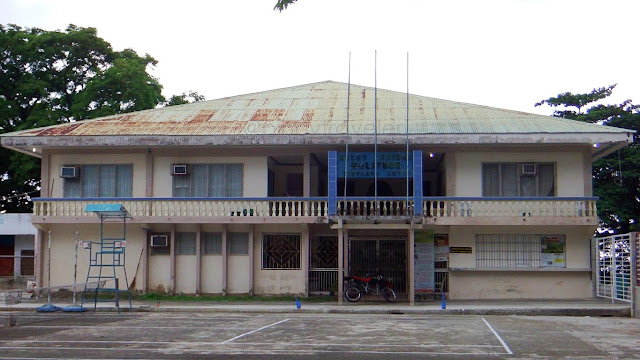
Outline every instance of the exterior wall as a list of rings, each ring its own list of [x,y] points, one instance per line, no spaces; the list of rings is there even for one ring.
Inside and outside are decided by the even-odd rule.
[[[192,294],[196,293],[196,255],[176,255],[176,293],[183,293]]]
[[[308,237],[303,236],[307,233],[306,225],[294,224],[282,224],[278,225],[268,225],[256,226],[254,248],[254,293],[270,295],[275,294],[302,294],[306,292],[306,285],[308,257]],[[262,233],[297,233],[301,234],[301,269],[293,270],[262,270]]]
[[[227,287],[227,293],[235,294],[242,293],[247,293],[250,291],[249,280],[249,272],[251,268],[248,255],[230,255],[228,258],[228,269],[227,274],[228,278]]]
[[[202,255],[201,284],[201,292],[205,294],[219,294],[223,292],[222,273],[223,275],[223,263],[221,255]]]
[[[551,227],[519,226],[503,227],[479,226],[477,227],[451,227],[449,234],[449,245],[456,247],[470,247],[474,250],[472,254],[450,254],[449,295],[451,299],[507,299],[511,298],[530,299],[566,299],[591,298],[592,294],[590,248],[593,229],[589,227]],[[534,234],[565,235],[565,244],[566,268],[554,270],[548,269],[507,269],[503,271],[476,269],[475,259],[475,234]]]
[[[75,245],[75,233],[78,232],[78,240],[100,242],[100,224],[91,224],[73,225],[63,224],[50,226],[51,236],[51,256],[53,260],[51,264],[51,286],[73,285],[74,271]],[[142,261],[140,256],[144,243],[144,232],[141,227],[127,224],[127,242],[125,266],[128,279],[130,283],[136,278],[136,289],[141,289],[142,283],[142,266],[138,267],[138,262]],[[89,260],[89,250],[79,248],[77,262],[77,283],[86,282]],[[45,230],[43,240],[43,263],[42,263],[44,278],[42,282],[43,286],[47,286],[48,248],[48,232]],[[106,224],[105,229],[106,236],[120,234],[120,228],[114,224]],[[122,279],[119,287],[126,290],[126,285]],[[118,277],[122,278],[122,272],[118,268],[117,273]],[[94,252],[97,247],[94,243]],[[157,264],[158,268],[163,265]]]
[[[35,235],[37,231],[35,227],[31,224],[31,214],[8,214],[0,214],[0,235]],[[32,246],[33,249],[33,243]]]
[[[453,169],[455,176],[453,180],[455,191],[449,191],[447,196],[470,197],[482,197],[482,163],[487,162],[556,162],[556,193],[558,197],[575,197],[592,196],[584,191],[589,188],[584,185],[585,179],[582,175],[585,169],[583,152],[506,152],[456,152],[452,154],[455,159],[445,162],[449,169]]]
[[[132,197],[145,197],[146,172],[145,159],[145,154],[133,154],[129,153],[119,154],[114,154],[102,153],[91,156],[90,154],[52,154],[50,157],[50,164],[48,177],[50,182],[49,187],[51,194],[42,194],[42,197],[60,198],[63,197],[64,179],[60,178],[60,166],[67,164],[79,165],[92,164],[133,164],[133,188]]]
[[[199,157],[159,156],[154,158],[153,173],[153,191],[154,197],[167,198],[172,196],[172,185],[171,164],[197,164],[212,163],[243,164],[243,197],[263,197],[267,196],[267,183],[268,179],[267,164],[267,157],[261,157],[219,156]]]
[[[450,272],[450,287],[449,298],[454,299],[583,299],[592,297],[590,272],[507,272]]]

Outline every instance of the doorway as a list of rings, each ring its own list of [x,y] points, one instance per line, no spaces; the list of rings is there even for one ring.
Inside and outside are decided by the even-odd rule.
[[[406,293],[407,289],[407,274],[406,239],[373,239],[349,238],[349,275],[364,276],[368,274],[372,276],[379,272],[386,279],[392,283],[396,293]]]

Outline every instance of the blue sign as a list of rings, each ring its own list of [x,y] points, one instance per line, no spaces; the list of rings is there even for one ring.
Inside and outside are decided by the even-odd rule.
[[[408,165],[407,162],[407,154],[404,152],[378,152],[377,155],[373,152],[349,152],[348,154],[342,153],[338,153],[337,164],[337,170],[338,178],[375,178],[377,169],[377,178],[400,178],[413,177],[413,153],[409,154]],[[346,177],[345,174],[345,161],[346,163]],[[407,173],[407,167],[409,172]]]

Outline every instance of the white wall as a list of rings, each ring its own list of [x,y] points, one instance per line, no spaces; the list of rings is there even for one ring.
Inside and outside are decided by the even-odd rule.
[[[256,226],[255,234],[254,253],[254,271],[255,275],[254,282],[254,294],[301,294],[306,292],[306,284],[308,257],[308,249],[309,247],[308,240],[304,237],[306,225],[296,224],[281,224],[277,225],[268,225]],[[301,269],[291,270],[263,270],[261,262],[262,256],[262,233],[297,233],[301,234]]]
[[[585,194],[584,157],[582,152],[505,152],[456,152],[451,154],[453,158],[445,164],[449,167],[448,172],[455,174],[454,185],[455,193],[448,192],[447,196],[470,197],[482,197],[482,163],[493,162],[537,162],[556,163],[556,188],[558,197],[576,197],[591,196],[591,194]]]
[[[31,214],[23,213],[25,214],[8,214],[0,214],[0,235],[35,235],[37,231],[35,227],[31,224]]]
[[[456,247],[472,247],[472,254],[459,254],[453,253],[449,255],[449,266],[451,270],[449,274],[449,296],[453,299],[508,299],[512,298],[531,299],[575,299],[592,297],[592,288],[590,276],[591,263],[590,258],[592,227],[576,227],[512,226],[506,227],[488,226],[462,227],[450,227],[449,234],[449,245]],[[565,242],[566,268],[555,270],[544,269],[518,270],[508,270],[500,271],[476,269],[476,253],[475,234],[520,234],[565,235]]]

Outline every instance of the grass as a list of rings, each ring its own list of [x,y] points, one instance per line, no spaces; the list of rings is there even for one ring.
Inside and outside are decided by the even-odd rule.
[[[173,295],[171,294],[148,293],[144,294],[132,296],[134,300],[159,301],[192,301],[196,302],[200,301],[213,302],[288,302],[293,301],[296,296],[292,295],[286,296],[261,296],[239,295],[229,295],[225,296],[221,295],[202,295],[198,296],[194,295],[178,294]],[[329,302],[336,301],[335,296],[311,296],[307,298],[303,297],[298,297],[299,300],[303,302]]]

